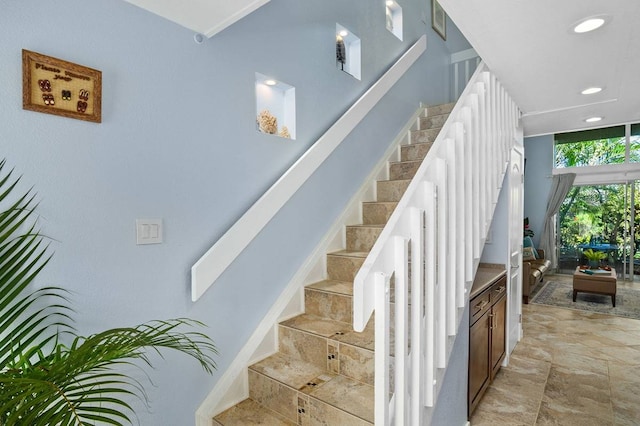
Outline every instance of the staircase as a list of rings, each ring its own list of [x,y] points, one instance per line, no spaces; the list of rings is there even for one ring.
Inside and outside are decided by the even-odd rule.
[[[401,161],[389,163],[389,180],[377,181],[377,200],[362,204],[362,224],[346,226],[346,250],[326,254],[327,279],[305,287],[305,313],[280,323],[278,332],[279,352],[249,367],[249,398],[215,417],[213,425],[372,425],[374,421],[374,327],[372,319],[361,334],[353,331],[353,280],[446,120],[454,104],[447,104],[428,108],[428,116],[420,118],[419,130],[412,131],[411,144],[401,146]]]

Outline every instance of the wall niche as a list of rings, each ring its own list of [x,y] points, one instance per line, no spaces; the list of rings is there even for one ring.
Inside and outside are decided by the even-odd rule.
[[[386,0],[385,2],[386,28],[400,40],[403,41],[403,24],[402,9],[400,5],[394,0]]]
[[[345,27],[337,23],[336,26],[336,64],[337,68],[349,74],[360,81],[361,78],[361,40],[352,32]]]
[[[295,87],[267,76],[259,73],[255,73],[256,109],[256,128],[261,133],[272,134],[280,137],[292,139],[296,139]]]

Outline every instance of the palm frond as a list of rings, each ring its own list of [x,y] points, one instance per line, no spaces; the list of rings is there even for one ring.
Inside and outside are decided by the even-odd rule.
[[[153,367],[148,355],[151,350],[161,355],[164,349],[177,350],[196,359],[207,373],[212,373],[216,366],[213,356],[218,354],[212,340],[205,334],[192,329],[204,326],[200,322],[184,318],[162,321],[154,321],[129,328],[116,328],[86,337],[74,337],[69,345],[62,344],[61,337],[64,333],[73,333],[69,302],[63,289],[54,286],[29,291],[30,285],[50,260],[49,248],[35,227],[35,199],[30,190],[12,203],[8,201],[17,187],[19,179],[11,179],[12,170],[0,178],[0,205],[8,204],[7,208],[0,212],[0,425],[67,426],[98,424],[122,425],[131,424],[136,415],[128,401],[133,398],[149,403],[143,385],[138,379],[121,371],[132,368]],[[0,163],[0,173],[5,165],[3,159]]]
[[[63,417],[71,413],[70,424],[81,424],[85,421],[96,421],[117,425],[121,421],[131,422],[130,416],[135,414],[124,398],[134,396],[146,403],[147,399],[142,386],[137,380],[118,371],[118,367],[123,365],[136,366],[135,361],[139,360],[152,367],[147,351],[151,349],[159,352],[164,348],[177,350],[195,358],[207,372],[212,372],[215,367],[215,362],[212,357],[217,351],[210,339],[202,333],[190,331],[184,332],[179,329],[186,327],[203,326],[199,322],[187,319],[177,319],[165,321],[156,321],[129,328],[112,329],[87,337],[77,337],[69,347],[58,345],[56,353],[32,363],[33,356],[28,357],[13,372],[16,377],[12,380],[0,379],[0,387],[13,397],[0,405],[0,412],[12,413],[6,421],[19,420],[36,425],[62,421]]]
[[[13,171],[10,171],[0,179],[0,188],[7,187],[0,192],[0,202],[9,206],[0,213],[0,372],[24,356],[24,352],[33,346],[43,348],[56,339],[59,331],[69,328],[68,309],[62,290],[53,287],[27,292],[29,286],[50,260],[49,248],[35,228],[35,196],[31,194],[31,190],[17,198],[15,202],[8,201],[17,187],[19,180],[11,178]],[[4,159],[0,164],[0,172],[5,167]]]

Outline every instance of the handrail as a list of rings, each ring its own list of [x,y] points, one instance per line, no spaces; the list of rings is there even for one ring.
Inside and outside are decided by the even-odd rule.
[[[228,267],[244,250],[257,235],[304,183],[353,130],[381,99],[408,70],[426,49],[426,36],[423,36],[401,56],[395,64],[354,103],[351,108],[319,138],[249,209],[191,268],[191,285],[192,301],[197,301]]]
[[[471,48],[451,54],[451,74],[452,83],[451,87],[453,99],[458,99],[461,94],[461,90],[466,86],[481,60],[475,49]],[[463,66],[464,70],[461,70],[461,66]]]
[[[451,350],[448,337],[456,335],[493,214],[516,135],[520,113],[517,107],[484,63],[481,63],[468,84],[354,280],[353,315],[354,330],[362,332],[375,311],[375,425],[399,424],[422,425],[425,418],[425,408],[434,406]],[[389,357],[391,341],[395,341],[394,358]],[[391,282],[393,278],[394,305],[390,303]],[[395,382],[393,387],[389,381],[392,376]]]

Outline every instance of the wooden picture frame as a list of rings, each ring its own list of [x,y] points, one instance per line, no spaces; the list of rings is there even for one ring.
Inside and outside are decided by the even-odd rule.
[[[446,14],[444,10],[437,0],[431,0],[431,7],[432,27],[435,31],[442,39],[446,41]]]
[[[23,71],[23,109],[99,123],[101,122],[101,98],[102,72],[97,70],[23,49],[22,53]]]

